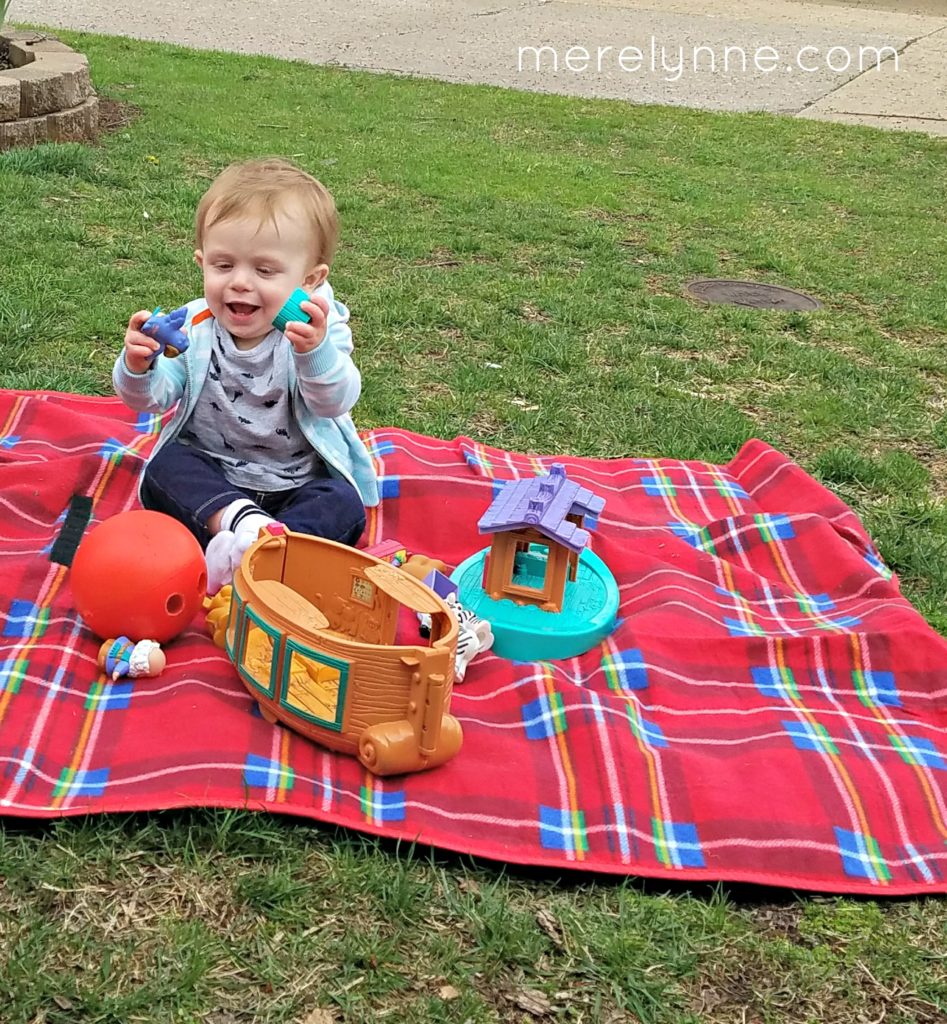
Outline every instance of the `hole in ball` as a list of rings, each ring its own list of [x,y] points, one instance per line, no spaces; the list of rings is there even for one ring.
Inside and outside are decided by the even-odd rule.
[[[166,604],[166,610],[168,614],[173,615],[179,614],[183,610],[184,604],[184,597],[180,594],[173,594],[168,597]]]

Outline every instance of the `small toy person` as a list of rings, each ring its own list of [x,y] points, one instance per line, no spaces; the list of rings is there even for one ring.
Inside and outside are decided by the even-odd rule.
[[[115,639],[111,639],[102,644],[99,650],[97,662],[99,669],[109,673],[113,681],[127,674],[133,678],[157,676],[166,666],[166,658],[158,643],[151,640],[143,640],[134,644],[128,637],[122,636]]]

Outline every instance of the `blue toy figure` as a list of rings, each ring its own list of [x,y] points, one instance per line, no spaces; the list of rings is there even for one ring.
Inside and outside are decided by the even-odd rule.
[[[162,314],[159,305],[141,328],[141,332],[157,341],[161,348],[155,353],[156,357],[163,353],[170,358],[174,358],[187,349],[189,343],[187,337],[182,328],[187,315],[187,307],[183,306],[167,314]]]

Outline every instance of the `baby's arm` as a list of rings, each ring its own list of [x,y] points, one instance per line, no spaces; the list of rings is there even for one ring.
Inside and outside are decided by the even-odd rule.
[[[331,286],[326,283],[322,285],[314,297],[316,301],[302,304],[303,311],[313,317],[311,324],[317,333],[321,333],[321,320],[325,322],[324,339],[306,351],[300,351],[297,343],[293,343],[299,390],[304,402],[314,415],[325,418],[335,418],[346,414],[353,408],[359,398],[361,387],[361,376],[351,356],[353,350],[352,335],[348,325],[349,311],[344,305],[334,299]],[[287,336],[292,341],[291,326],[287,325]]]

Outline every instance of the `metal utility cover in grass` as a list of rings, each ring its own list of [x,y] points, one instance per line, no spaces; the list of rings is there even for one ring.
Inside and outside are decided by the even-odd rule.
[[[734,305],[760,309],[772,309],[786,311],[811,311],[821,308],[821,302],[809,295],[785,287],[749,281],[722,279],[698,279],[685,286],[685,294],[705,303]]]

